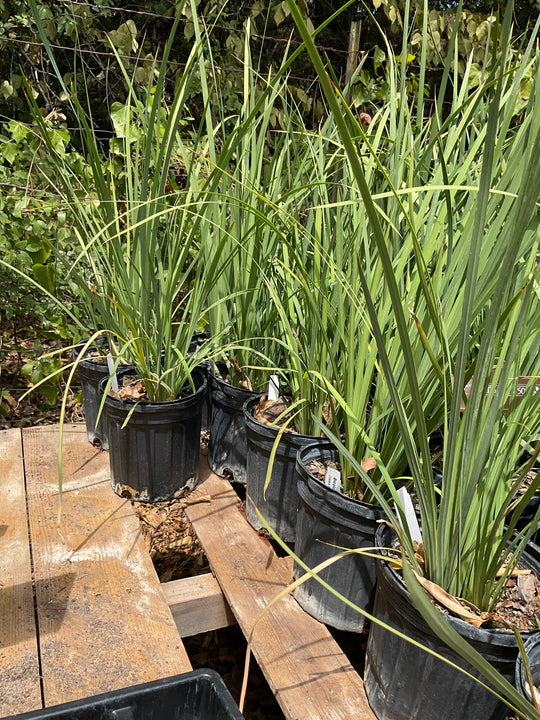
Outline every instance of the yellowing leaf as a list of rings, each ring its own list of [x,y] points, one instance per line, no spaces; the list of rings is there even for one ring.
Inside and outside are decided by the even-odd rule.
[[[469,608],[464,606],[459,600],[448,593],[438,585],[427,579],[420,576],[416,573],[414,573],[417,580],[422,586],[438,603],[444,607],[454,615],[476,627],[481,627],[486,620],[490,617],[488,612],[475,612]]]
[[[14,90],[10,83],[6,80],[5,80],[1,83],[0,88],[0,96],[5,99],[9,98],[13,94]]]

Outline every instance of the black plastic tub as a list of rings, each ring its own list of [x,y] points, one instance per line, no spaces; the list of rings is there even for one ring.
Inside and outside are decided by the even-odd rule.
[[[340,548],[356,549],[374,546],[377,522],[383,515],[381,508],[356,500],[328,487],[314,476],[308,466],[313,461],[339,461],[339,451],[330,441],[321,440],[300,449],[297,455],[298,491],[299,500],[296,532],[295,553],[308,567],[312,568],[337,554]],[[352,554],[338,560],[320,572],[319,577],[360,608],[371,612],[375,593],[376,579],[376,559],[359,554]],[[309,579],[294,590],[294,597],[303,609],[318,620],[339,630],[358,632],[363,630],[365,619],[363,615],[346,604],[314,579]],[[304,570],[295,562],[294,569],[295,579],[304,574]]]
[[[172,499],[184,488],[194,488],[198,482],[199,472],[200,438],[202,409],[206,392],[207,379],[203,371],[196,369],[192,375],[196,388],[195,392],[173,401],[157,402],[140,402],[133,410],[133,402],[107,396],[104,405],[108,426],[111,482],[113,488],[120,496],[126,490],[135,499],[142,501],[158,501]],[[107,381],[107,377],[100,382],[100,393],[104,392]],[[119,380],[130,371],[123,370],[116,374]]]
[[[234,702],[221,677],[213,670],[201,669],[195,671],[108,693],[16,716],[18,720],[192,720],[242,720],[243,716]]]
[[[540,632],[528,638],[524,644],[525,652],[529,666],[534,687],[538,690],[540,687]],[[516,662],[515,675],[515,684],[517,688],[527,700],[532,701],[531,691],[529,686],[523,661],[521,654],[519,654]]]
[[[246,424],[243,412],[243,405],[252,398],[261,398],[261,394],[233,386],[224,379],[227,369],[224,364],[218,363],[216,372],[209,373],[210,420],[209,465],[212,471],[219,475],[223,476],[227,470],[232,472],[234,481],[246,485],[246,465],[247,447]]]
[[[107,422],[104,414],[97,420],[101,397],[99,393],[99,384],[102,379],[108,377],[109,371],[106,361],[91,359],[87,356],[106,353],[106,346],[97,343],[89,348],[84,358],[79,361],[77,368],[80,379],[88,441],[93,444],[99,442],[104,450],[108,450],[108,441]],[[73,358],[76,362],[87,341],[83,340],[73,348]]]
[[[508,709],[505,703],[479,684],[448,664],[372,622],[367,646],[364,685],[370,706],[379,720],[409,720],[414,717],[427,720],[503,720],[507,717]],[[377,561],[377,585],[373,615],[390,626],[449,659],[486,683],[481,674],[441,641],[431,630],[417,610],[402,580],[385,559]],[[518,649],[514,634],[511,630],[476,628],[461,619],[447,614],[448,622],[510,682],[514,682]],[[393,534],[387,526],[380,526],[376,533],[376,544],[382,548],[391,547]],[[521,563],[539,573],[540,565],[530,553],[522,556]],[[539,633],[533,630],[521,632],[524,640]]]
[[[247,472],[246,495],[246,516],[249,523],[257,530],[264,528],[264,524],[260,520],[255,509],[256,507],[272,529],[286,542],[295,542],[296,530],[298,499],[296,457],[298,450],[304,446],[314,442],[317,438],[287,431],[283,432],[277,446],[268,487],[265,489],[266,476],[271,456],[280,428],[261,423],[252,416],[260,398],[254,398],[245,403],[243,410],[246,424],[247,438],[247,451],[246,466]]]

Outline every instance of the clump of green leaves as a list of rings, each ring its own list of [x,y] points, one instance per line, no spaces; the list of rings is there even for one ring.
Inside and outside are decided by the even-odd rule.
[[[58,399],[61,389],[60,381],[62,377],[63,364],[58,354],[52,355],[48,354],[44,356],[42,344],[38,342],[34,343],[33,354],[35,359],[30,360],[23,365],[21,369],[21,375],[27,378],[31,385],[39,385],[39,390],[45,397],[50,406],[54,406]]]
[[[485,131],[481,141],[469,133],[467,112],[452,130],[439,108],[426,155],[446,167],[447,152],[457,143],[477,157],[479,173],[471,185],[442,179],[447,201],[447,226],[437,251],[429,255],[423,252],[422,239],[433,226],[429,207],[421,211],[423,189],[408,164],[407,153],[396,155],[388,170],[381,167],[390,197],[398,199],[404,194],[399,225],[382,208],[369,185],[361,147],[377,162],[368,135],[350,119],[352,114],[329,80],[327,72],[294,0],[288,1],[320,80],[350,162],[371,233],[365,256],[367,269],[380,257],[384,284],[391,301],[393,332],[388,334],[377,311],[381,300],[368,281],[367,271],[359,261],[358,272],[380,364],[410,468],[422,525],[424,561],[418,559],[392,478],[386,470],[375,447],[373,451],[399,512],[390,505],[354,456],[343,452],[380,502],[398,534],[403,554],[403,575],[415,603],[434,631],[484,674],[497,689],[527,717],[538,718],[538,711],[457,634],[426,596],[415,577],[422,576],[482,610],[492,610],[513,566],[518,562],[539,519],[517,532],[517,523],[540,479],[518,498],[522,477],[514,478],[521,451],[521,441],[537,433],[540,421],[537,379],[540,375],[537,339],[538,312],[537,265],[540,238],[538,220],[540,178],[534,160],[540,152],[540,85],[536,71],[540,58],[534,41],[540,26],[539,20],[518,64],[510,55],[512,4],[507,7],[501,30],[501,54],[492,58],[484,91]],[[434,381],[444,410],[442,479],[439,490],[433,484],[426,403]],[[407,237],[412,242],[408,274],[419,283],[417,293],[403,295],[402,275],[393,258],[395,243],[403,244]],[[536,80],[525,108],[517,88],[529,68]],[[390,353],[398,346],[406,385],[399,384]],[[418,372],[418,362],[426,360],[434,370],[429,384]],[[453,283],[459,295],[457,304],[444,306],[443,285],[450,294]],[[520,374],[533,376],[522,395],[517,387]],[[448,333],[452,312],[457,311],[457,334]],[[473,376],[471,395],[464,401],[464,387]],[[426,320],[416,324],[417,307],[421,307]],[[448,62],[446,79],[457,75]],[[511,124],[519,112],[521,123],[514,129]],[[416,125],[423,127],[423,113],[419,111]],[[410,122],[401,103],[402,122]],[[482,100],[473,94],[471,108]]]
[[[16,332],[22,329],[64,339],[73,331],[68,326],[66,315],[60,311],[52,296],[61,297],[67,301],[74,296],[73,286],[63,273],[59,272],[55,254],[59,251],[72,258],[72,218],[68,208],[44,179],[44,174],[52,170],[51,159],[44,142],[38,139],[32,127],[16,120],[11,120],[0,135],[0,181],[2,188],[0,195],[0,252],[6,265],[0,266],[0,277],[2,298],[0,316]],[[72,149],[68,149],[70,134],[60,121],[47,120],[47,132],[51,143],[78,175],[84,174],[85,166],[80,155]],[[22,274],[30,276],[36,284],[48,293],[36,296],[35,288],[20,281],[20,274],[5,266],[10,265]],[[74,303],[73,312],[80,317],[84,317],[85,311]]]

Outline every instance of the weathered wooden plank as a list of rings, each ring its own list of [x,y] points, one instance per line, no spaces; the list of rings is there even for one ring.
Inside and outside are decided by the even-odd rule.
[[[28,532],[21,434],[19,429],[0,431],[0,717],[34,710],[42,707],[33,595],[31,563]]]
[[[188,637],[204,632],[208,632],[234,624],[236,620],[225,599],[218,583],[211,573],[204,574],[163,583],[162,588],[181,637]]]
[[[253,652],[286,717],[295,720],[302,717],[314,720],[374,720],[374,716],[368,705],[361,680],[325,626],[307,615],[288,594],[265,613],[255,627],[253,638]],[[228,482],[210,472],[204,460],[201,464],[201,482],[196,491],[212,497],[212,503],[190,505],[185,511],[193,525],[220,586],[244,633],[248,637],[260,613],[291,579],[291,564],[276,557],[271,547],[249,527],[239,507],[238,498]]]
[[[108,456],[88,444],[84,426],[66,427],[63,450],[64,476],[61,523],[57,528],[59,498],[57,472],[58,427],[24,429],[23,438],[32,546],[36,581],[36,598],[40,637],[44,701],[47,706],[187,671],[191,666],[140,533],[139,525],[129,501],[116,496],[110,486]]]

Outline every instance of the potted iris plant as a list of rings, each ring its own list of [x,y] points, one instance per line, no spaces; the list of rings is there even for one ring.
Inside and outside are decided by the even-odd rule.
[[[140,98],[126,71],[127,102],[113,106],[111,118],[115,129],[103,174],[103,157],[95,129],[72,92],[58,77],[78,124],[87,162],[84,173],[75,176],[52,141],[47,120],[43,118],[29,94],[38,134],[55,162],[55,177],[48,178],[72,212],[75,226],[74,241],[80,251],[74,264],[65,269],[92,311],[92,334],[105,333],[117,368],[121,361],[133,367],[136,378],[136,402],[124,407],[125,413],[113,419],[115,442],[110,444],[113,453],[145,405],[177,402],[179,394],[197,395],[204,382],[195,370],[203,359],[214,356],[213,344],[222,336],[222,328],[212,329],[213,337],[193,349],[191,342],[195,332],[207,323],[213,309],[225,300],[217,282],[232,265],[240,249],[226,245],[234,236],[234,218],[228,212],[235,199],[230,197],[230,166],[256,142],[260,122],[268,122],[267,111],[279,93],[280,81],[299,52],[290,55],[254,102],[247,104],[232,131],[219,98],[219,81],[211,82],[212,63],[205,63],[204,50],[207,38],[197,20],[195,1],[191,3],[195,40],[189,60],[179,79],[170,107],[163,100],[167,60],[180,17],[178,13],[159,66],[154,68],[155,83]],[[189,137],[179,132],[194,76],[205,108],[198,126]],[[142,469],[139,481],[130,470],[128,483],[112,478],[117,489],[131,482],[143,497],[153,496],[144,479],[151,465],[135,457],[143,443],[133,440],[131,453],[133,465]],[[57,68],[34,2],[34,16],[53,67]],[[183,480],[192,485],[197,476],[193,464]],[[104,405],[106,414],[114,401],[104,387]]]
[[[535,566],[525,550],[538,518],[518,532],[516,523],[539,481],[517,498],[522,479],[514,474],[523,438],[536,430],[539,422],[537,385],[534,379],[516,402],[517,382],[529,341],[525,332],[535,325],[538,312],[535,288],[538,247],[538,205],[540,178],[534,164],[540,141],[538,78],[528,100],[521,102],[520,83],[538,61],[534,48],[535,30],[517,66],[509,60],[511,7],[507,8],[494,64],[486,70],[485,84],[489,92],[484,125],[477,137],[468,135],[469,151],[481,144],[481,171],[476,186],[462,194],[463,185],[444,182],[448,208],[445,220],[456,243],[464,243],[466,263],[454,266],[450,242],[443,248],[443,280],[461,286],[462,298],[458,306],[459,331],[451,343],[436,289],[428,274],[434,257],[424,255],[419,239],[426,228],[426,213],[420,213],[421,184],[396,187],[383,167],[389,191],[394,197],[407,196],[401,207],[404,228],[413,238],[412,272],[421,275],[421,292],[416,299],[402,296],[389,248],[392,233],[371,194],[358,152],[359,142],[370,152],[370,140],[331,84],[295,1],[288,4],[316,69],[352,167],[373,235],[367,259],[380,257],[396,329],[391,341],[399,346],[408,383],[407,393],[399,390],[389,358],[389,345],[377,314],[377,301],[366,280],[366,271],[359,261],[359,272],[374,339],[409,466],[420,519],[421,536],[417,536],[375,446],[371,449],[397,508],[396,512],[374,483],[370,485],[396,531],[396,545],[383,533],[387,561],[380,561],[380,597],[376,601],[367,657],[366,690],[375,713],[384,718],[410,717],[413,711],[424,717],[441,717],[441,704],[435,700],[451,685],[461,687],[445,717],[504,717],[507,710],[493,691],[535,718],[511,685],[518,646],[511,629],[489,630],[481,627],[491,617],[516,565]],[[445,408],[440,489],[434,487],[425,407],[426,387],[419,384],[414,348],[420,336],[426,358],[430,361]],[[446,139],[442,112],[433,123],[428,157],[443,164],[450,143],[463,142],[467,119]],[[421,667],[427,682],[403,683],[408,667]],[[369,487],[371,480],[357,459],[342,451]],[[433,652],[455,663],[449,680],[442,670],[448,664],[433,660]],[[389,597],[384,575],[393,575],[399,595]],[[465,384],[474,378],[464,412],[461,408]],[[521,121],[508,142],[507,132],[517,112]],[[469,608],[453,618],[451,602]],[[465,678],[456,667],[464,668],[477,679]],[[537,355],[531,375],[540,375]],[[469,611],[474,618],[472,624],[463,620]],[[476,681],[486,677],[490,689]],[[490,267],[501,267],[500,273],[487,272]],[[397,577],[391,565],[401,568]]]
[[[76,176],[52,142],[48,125],[29,93],[37,131],[55,164],[55,177],[48,178],[71,210],[74,222],[74,240],[79,252],[75,262],[64,269],[90,307],[95,332],[106,334],[116,370],[121,360],[130,366],[130,386],[119,390],[121,396],[111,397],[112,378],[103,382],[104,410],[108,425],[112,483],[117,492],[127,488],[140,499],[164,499],[197,482],[201,416],[207,380],[198,367],[208,351],[207,344],[192,346],[192,339],[208,306],[208,294],[223,268],[222,243],[206,247],[205,213],[214,179],[191,142],[186,142],[179,132],[193,75],[205,68],[200,42],[196,43],[169,107],[162,101],[168,57],[180,16],[178,16],[163,54],[156,81],[139,99],[132,80],[125,74],[128,93],[125,105],[113,105],[111,118],[116,132],[110,143],[107,160],[102,155],[96,131],[74,95],[64,88],[79,124],[87,167],[82,176]],[[210,116],[202,119],[198,137],[214,137]],[[209,158],[215,160],[215,149],[210,140]],[[66,262],[60,253],[57,260]],[[118,380],[126,378],[124,370]]]

